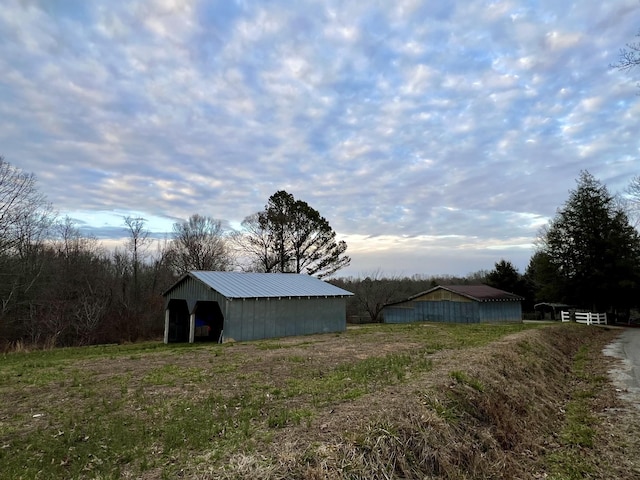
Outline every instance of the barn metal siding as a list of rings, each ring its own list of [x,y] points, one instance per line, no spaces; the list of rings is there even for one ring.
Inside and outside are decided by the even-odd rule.
[[[385,307],[383,313],[385,323],[407,323],[424,321],[435,322],[460,323],[480,323],[480,318],[478,302],[426,301],[422,301],[416,300]]]
[[[258,339],[344,331],[346,327],[346,300],[342,298],[312,298],[252,299],[235,299],[228,302],[228,315],[225,319],[224,338],[239,341],[249,341]]]
[[[423,321],[463,323],[479,323],[478,307],[477,303],[473,302],[431,301],[425,301],[423,302],[417,302],[416,308],[422,312]]]
[[[383,313],[383,319],[385,323],[411,323],[425,320],[421,318],[418,318],[416,309],[406,305],[404,306],[400,305],[384,306]]]
[[[509,323],[514,322],[518,322],[522,320],[522,311],[520,302],[484,302],[479,304],[480,323],[490,322],[494,323],[499,322]]]
[[[435,322],[461,323],[518,322],[522,321],[521,297],[514,294],[485,285],[451,285],[447,286],[437,286],[427,291],[419,293],[403,301],[388,305],[383,308],[383,318],[386,323],[402,323],[426,321]]]
[[[463,302],[451,301],[410,301],[401,303],[384,307],[383,316],[385,323],[406,323],[426,321],[431,322],[462,323],[483,323],[506,322],[517,322],[522,320],[521,302],[485,302],[467,301]]]

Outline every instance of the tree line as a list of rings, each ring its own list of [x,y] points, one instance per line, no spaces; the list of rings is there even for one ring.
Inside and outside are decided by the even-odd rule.
[[[632,179],[624,194],[614,195],[587,170],[579,174],[576,188],[570,191],[568,199],[538,235],[534,252],[525,271],[521,274],[510,260],[500,259],[492,270],[475,272],[465,277],[386,277],[380,272],[374,272],[363,279],[343,278],[331,282],[356,294],[348,303],[348,315],[360,321],[380,321],[383,305],[404,299],[438,285],[483,283],[519,295],[523,298],[523,310],[532,318],[536,318],[534,306],[539,303],[554,303],[597,312],[607,312],[610,319],[625,322],[633,315],[640,319],[640,237],[637,229],[640,224],[640,174]]]
[[[492,271],[479,271],[463,277],[387,276],[380,269],[360,278],[334,276],[350,262],[345,241],[338,241],[328,221],[305,202],[282,190],[270,196],[263,210],[246,216],[239,231],[227,230],[220,220],[197,214],[174,224],[172,234],[161,242],[153,242],[143,218],[123,217],[127,242],[110,252],[95,237],[84,235],[70,217],[60,219],[37,187],[36,178],[0,158],[0,350],[17,341],[35,345],[62,346],[129,341],[158,337],[162,334],[164,309],[161,293],[189,270],[240,270],[261,272],[306,273],[321,278],[356,294],[348,300],[348,319],[360,322],[380,322],[385,304],[404,299],[438,285],[485,283],[524,297],[523,310],[532,312],[535,302],[558,302],[627,317],[640,301],[640,241],[637,229],[640,210],[640,175],[632,180],[624,196],[614,196],[588,172],[582,172],[568,199],[538,236],[536,249],[525,272],[521,274],[508,259],[499,259]]]
[[[143,218],[123,217],[123,227],[128,241],[110,252],[94,237],[81,234],[80,228],[68,217],[60,219],[37,187],[36,177],[19,169],[0,157],[0,350],[17,341],[35,345],[63,346],[128,341],[157,337],[162,334],[164,309],[161,293],[189,270],[240,270],[260,272],[305,273],[324,279],[350,263],[346,243],[338,240],[329,222],[305,202],[284,191],[279,191],[270,197],[264,209],[245,218],[240,231],[225,230],[222,221],[195,213],[185,221],[174,223],[172,234],[161,243],[153,242]]]

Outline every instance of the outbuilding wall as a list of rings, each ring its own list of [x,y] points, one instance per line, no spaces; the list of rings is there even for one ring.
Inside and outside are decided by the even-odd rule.
[[[398,304],[384,307],[383,312],[384,323],[410,323],[423,321],[455,323],[479,323],[480,319],[478,304],[474,302],[429,301],[425,301],[416,299]]]
[[[245,299],[227,300],[227,314],[225,318],[224,338],[239,341],[246,341],[269,338],[319,333],[340,332],[346,330],[346,299],[337,297],[323,298],[295,298],[271,298]]]
[[[383,310],[384,323],[408,323],[424,321],[454,323],[482,323],[505,322],[517,322],[522,320],[521,306],[520,302],[479,302],[466,300],[464,301],[435,301],[416,299],[392,305],[385,306]]]
[[[480,323],[490,322],[493,323],[499,322],[509,323],[522,321],[522,311],[521,302],[508,302],[483,302],[479,304]]]

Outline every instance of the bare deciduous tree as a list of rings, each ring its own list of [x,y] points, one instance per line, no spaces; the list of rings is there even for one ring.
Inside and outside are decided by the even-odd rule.
[[[229,270],[233,262],[231,250],[221,221],[194,213],[187,221],[175,223],[173,227],[173,239],[170,243],[167,255],[168,261],[176,273],[181,274],[191,270],[209,270],[222,271]]]
[[[627,43],[626,48],[622,48],[619,53],[619,59],[617,63],[611,65],[611,67],[616,68],[622,71],[628,71],[633,68],[640,66],[640,42]],[[640,32],[635,36],[640,37]]]
[[[36,177],[32,174],[28,174],[10,164],[0,157],[0,254],[6,253],[11,249],[20,247],[24,250],[29,242],[36,237],[41,239],[43,231],[50,226],[54,216],[50,206],[46,200],[45,196],[36,189]]]
[[[150,240],[149,236],[149,232],[146,228],[146,219],[139,217],[126,216],[124,219],[125,226],[127,227],[129,235],[127,246],[131,256],[131,261],[133,276],[133,298],[134,304],[137,303],[140,297],[139,272],[142,261],[143,262],[146,251],[148,249]]]
[[[32,174],[28,174],[0,158],[0,333],[14,331],[23,332],[36,305],[34,290],[42,274],[46,259],[44,248],[55,214],[43,195],[36,189],[36,177]]]
[[[631,224],[637,229],[640,227],[640,175],[636,175],[631,181],[626,190],[627,195],[625,207],[628,213]]]
[[[358,317],[358,322],[376,323],[382,321],[381,314],[384,306],[390,302],[399,300],[413,294],[422,282],[414,282],[408,279],[397,276],[385,276],[379,268],[370,272],[364,273],[362,278],[353,279],[353,278],[344,279],[338,278],[328,282],[355,294],[349,300],[349,314]]]
[[[365,277],[356,289],[355,293],[361,309],[369,315],[371,322],[377,322],[381,321],[380,316],[384,306],[396,298],[400,290],[399,277],[393,277],[385,278],[380,270],[376,270]]]
[[[82,235],[72,219],[66,217],[57,226],[58,238],[54,243],[54,251],[60,265],[56,274],[61,284],[57,289],[57,297],[65,300],[65,331],[72,331],[75,338],[74,343],[82,345],[92,344],[96,331],[103,322],[111,300],[111,293],[106,279],[107,267],[107,256],[95,237],[86,237]]]
[[[246,270],[264,273],[270,273],[275,271],[279,263],[279,258],[274,253],[274,243],[269,231],[264,227],[260,221],[260,213],[255,213],[246,217],[241,223],[242,231],[234,233],[231,237],[239,253],[239,256],[244,257],[246,261],[243,266]]]

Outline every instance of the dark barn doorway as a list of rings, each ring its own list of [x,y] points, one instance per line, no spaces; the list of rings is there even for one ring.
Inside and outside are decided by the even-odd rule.
[[[169,315],[169,321],[168,342],[189,342],[189,325],[190,315],[187,303],[185,300],[175,299],[170,300],[168,305]]]
[[[195,313],[195,342],[214,342],[218,343],[222,341],[222,336],[224,324],[224,317],[217,301],[200,301],[196,304]]]

